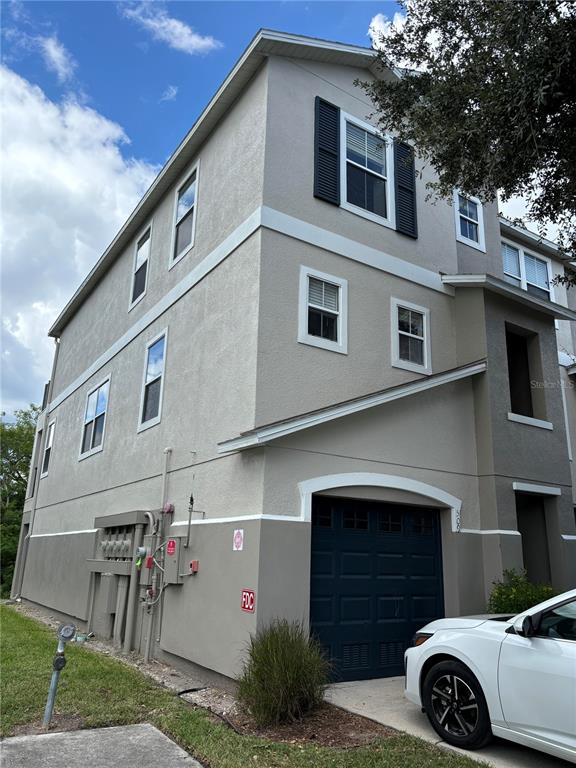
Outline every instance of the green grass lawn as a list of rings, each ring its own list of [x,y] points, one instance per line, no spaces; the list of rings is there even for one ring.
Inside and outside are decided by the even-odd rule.
[[[116,660],[79,646],[69,645],[66,652],[68,663],[60,677],[55,712],[61,715],[81,717],[85,728],[150,722],[176,741],[198,760],[213,768],[245,768],[249,766],[269,768],[425,768],[432,766],[451,768],[478,768],[478,762],[444,752],[418,739],[403,735],[376,741],[370,746],[345,751],[328,748],[275,743],[264,739],[239,735],[224,725],[213,721],[201,710],[193,708],[137,671]],[[41,721],[51,674],[52,660],[56,645],[55,633],[41,624],[23,616],[6,606],[0,606],[1,679],[1,736],[9,736],[17,726]]]

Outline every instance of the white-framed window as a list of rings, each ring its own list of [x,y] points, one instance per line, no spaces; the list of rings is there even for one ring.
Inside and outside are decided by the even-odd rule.
[[[478,198],[464,195],[455,189],[453,199],[453,205],[455,217],[456,235],[457,240],[481,251],[486,253],[483,214],[483,206],[481,202]]]
[[[49,465],[53,446],[55,427],[55,420],[54,420],[48,424],[46,431],[46,437],[43,454],[40,478],[45,477],[48,473]]]
[[[426,374],[432,374],[431,361],[430,336],[430,309],[399,299],[391,298],[391,334],[392,366],[415,372]]]
[[[87,396],[84,417],[79,459],[83,459],[102,450],[103,446],[109,393],[110,376],[101,383],[89,391]]]
[[[347,280],[309,268],[301,266],[300,271],[299,296],[299,315],[298,342],[345,354],[347,353]]]
[[[150,223],[137,239],[135,245],[134,261],[132,283],[129,307],[130,311],[144,296],[147,290],[148,270],[151,242],[152,225]]]
[[[173,234],[170,259],[170,268],[180,261],[190,251],[194,244],[195,227],[197,203],[197,193],[199,164],[197,163],[193,169],[186,174],[182,181],[177,187],[175,193]]]
[[[371,125],[341,111],[340,139],[341,143],[340,155],[341,159],[340,178],[341,182],[341,207],[381,224],[391,227],[395,227],[394,188],[392,181],[394,164],[392,139],[382,135]]]
[[[159,423],[161,418],[167,339],[167,328],[146,344],[144,370],[141,396],[139,424],[138,431],[142,431]]]
[[[518,245],[509,241],[501,240],[501,250],[504,276],[506,281],[526,291],[536,297],[554,301],[554,294],[552,282],[552,262],[544,256],[536,256]]]

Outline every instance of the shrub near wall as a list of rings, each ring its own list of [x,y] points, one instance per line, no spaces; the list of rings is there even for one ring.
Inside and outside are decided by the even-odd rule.
[[[323,702],[325,688],[329,680],[329,663],[324,656],[321,647],[315,639],[309,637],[307,632],[300,623],[283,620],[275,620],[251,638],[247,660],[238,682],[238,696],[259,725],[265,725],[297,720]]]
[[[505,570],[503,576],[503,580],[495,582],[488,603],[488,613],[515,615],[531,608],[537,604],[549,599],[556,594],[551,586],[543,584],[534,584],[529,581],[525,571]]]

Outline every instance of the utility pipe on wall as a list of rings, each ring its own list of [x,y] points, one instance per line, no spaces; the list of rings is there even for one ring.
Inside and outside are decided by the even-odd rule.
[[[134,542],[130,575],[130,582],[128,598],[128,605],[126,621],[126,627],[123,650],[126,654],[130,652],[132,647],[132,641],[134,630],[134,623],[136,611],[136,603],[138,588],[138,577],[139,573],[137,565],[138,551],[142,545],[144,524],[140,523],[135,526],[135,531]]]

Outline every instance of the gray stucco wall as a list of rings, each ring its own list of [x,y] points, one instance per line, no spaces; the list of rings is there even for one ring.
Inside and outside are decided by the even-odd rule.
[[[406,300],[430,309],[432,371],[436,373],[457,366],[453,305],[451,297],[333,253],[265,229],[262,236],[262,253],[260,277],[260,296],[261,308],[259,325],[256,424],[263,424],[420,378],[422,375],[391,367],[391,334],[390,327],[391,297]],[[299,278],[302,265],[348,280],[348,353],[344,355],[298,342]]]
[[[54,382],[54,397],[83,371],[220,243],[260,205],[262,201],[266,115],[267,73],[264,65],[198,153],[197,217],[195,228],[195,245],[186,256],[169,271],[175,198],[175,189],[166,195],[154,213],[147,295],[128,313],[132,280],[134,253],[133,245],[120,256],[62,333],[58,367]]]

